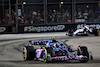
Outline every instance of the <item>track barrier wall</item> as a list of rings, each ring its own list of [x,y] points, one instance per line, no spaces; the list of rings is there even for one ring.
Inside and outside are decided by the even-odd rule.
[[[67,29],[74,29],[74,30],[79,28],[85,25],[90,26],[96,26],[99,30],[100,28],[100,23],[98,22],[99,23],[95,22],[93,23],[77,23],[71,24],[73,23],[69,24],[46,24],[42,25],[44,24],[38,25],[18,25],[18,33],[34,33],[47,32],[64,32],[69,30]],[[15,27],[14,27],[11,25],[7,26],[0,26],[0,32],[1,34],[4,33],[2,34],[7,33],[16,33],[16,31]]]

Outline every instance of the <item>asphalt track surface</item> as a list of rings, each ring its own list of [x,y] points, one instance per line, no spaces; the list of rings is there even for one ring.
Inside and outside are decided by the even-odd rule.
[[[36,34],[16,34],[12,35],[14,34],[10,35],[0,35],[0,67],[100,67],[100,39],[99,41],[100,37],[91,36],[87,37],[82,36],[82,37],[80,36],[70,37],[63,35],[66,33],[62,32],[64,33],[45,33],[45,37],[43,33],[42,32],[41,36],[39,36]],[[29,40],[39,40],[50,39],[48,38],[52,36],[56,36],[59,41],[62,41],[69,40],[68,43],[69,44],[74,45],[73,47],[77,48],[75,47],[78,46],[80,43],[80,45],[84,45],[84,44],[88,46],[89,47],[89,51],[90,49],[92,53],[93,51],[94,60],[90,60],[86,63],[78,63],[80,62],[76,60],[72,61],[62,62],[57,62],[45,63],[38,61],[25,61],[23,60],[23,56],[22,52],[23,50],[23,46],[27,45]]]

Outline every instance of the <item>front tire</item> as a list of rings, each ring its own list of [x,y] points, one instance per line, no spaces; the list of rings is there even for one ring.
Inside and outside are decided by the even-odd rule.
[[[50,57],[52,57],[56,56],[54,54],[53,48],[50,47],[45,49],[48,51],[46,52],[52,56]]]
[[[77,56],[78,55],[88,56],[87,57],[87,59],[79,60],[81,63],[86,63],[89,59],[89,55],[88,48],[86,46],[82,46],[78,48]]]
[[[41,55],[42,55],[42,58],[44,63],[48,62],[47,59],[47,50],[44,48]]]
[[[53,49],[51,48],[44,48],[42,52],[42,58],[44,63],[46,63],[52,61],[51,58],[52,57],[54,56]]]

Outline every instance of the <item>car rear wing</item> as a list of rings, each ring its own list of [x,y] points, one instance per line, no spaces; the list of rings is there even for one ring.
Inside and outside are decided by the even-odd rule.
[[[38,41],[29,41],[29,44],[32,45],[46,45],[46,43],[50,40],[40,40]],[[50,37],[50,39],[55,39],[57,37]]]
[[[47,45],[45,44],[49,41],[45,40],[43,41],[29,41],[29,45]]]

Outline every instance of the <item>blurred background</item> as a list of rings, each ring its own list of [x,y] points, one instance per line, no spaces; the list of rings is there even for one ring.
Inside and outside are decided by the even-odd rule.
[[[0,25],[11,25],[13,29],[14,26],[17,30],[18,25],[27,25],[44,24],[59,24],[57,23],[61,24],[64,23],[62,24],[77,23],[83,23],[96,22],[100,22],[100,0],[0,0]]]

